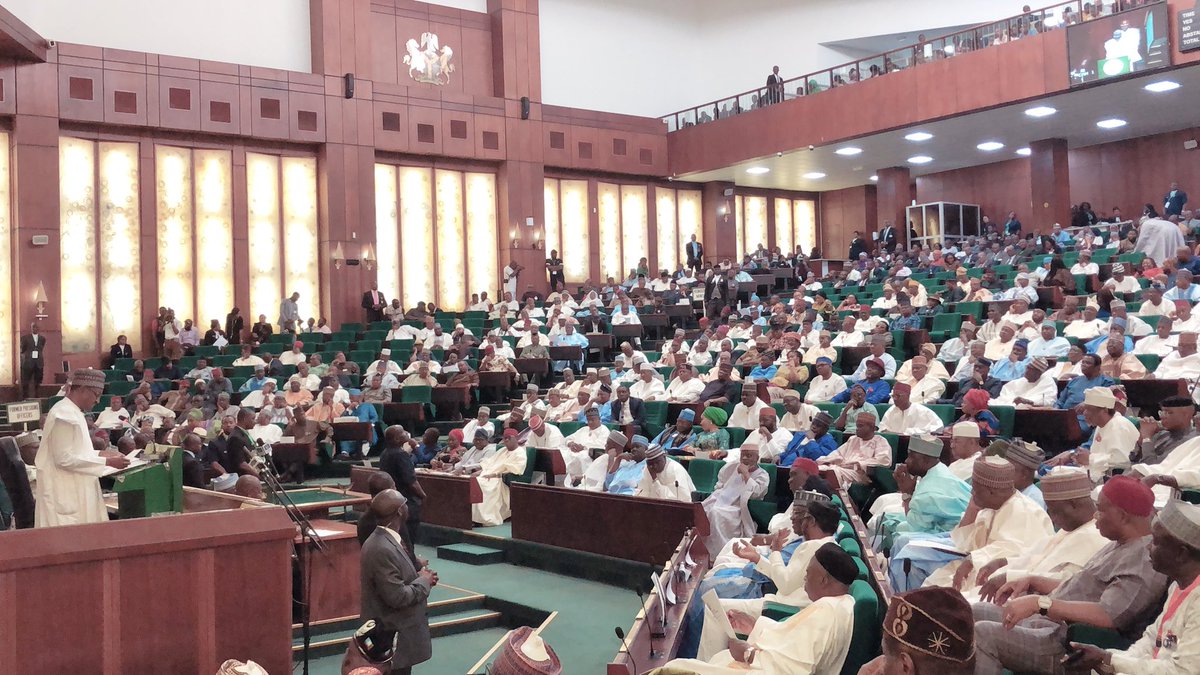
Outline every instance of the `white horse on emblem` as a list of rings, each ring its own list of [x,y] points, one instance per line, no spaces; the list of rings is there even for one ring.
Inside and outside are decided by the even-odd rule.
[[[403,59],[403,63],[409,66],[409,76],[415,79],[419,79],[419,76],[424,76],[428,69],[428,62],[425,55],[416,39],[409,39],[406,43],[407,54]]]
[[[453,57],[453,51],[449,46],[441,47],[438,36],[433,33],[426,32],[421,34],[419,42],[415,39],[409,39],[406,43],[407,54],[403,59],[403,63],[409,66],[409,76],[419,82],[441,85],[449,82],[451,74],[455,69],[451,61]]]

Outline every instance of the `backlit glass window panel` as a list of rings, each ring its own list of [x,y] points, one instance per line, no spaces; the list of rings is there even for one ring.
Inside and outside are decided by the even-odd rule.
[[[9,273],[0,273],[0,381],[6,384],[14,381],[15,367],[15,357],[13,305],[11,274],[13,260],[11,239],[12,233],[11,216],[10,169],[10,141],[8,133],[0,133],[0,266]]]
[[[744,196],[745,213],[743,217],[745,226],[744,245],[744,254],[750,254],[757,250],[760,245],[767,246],[767,201],[766,197]]]
[[[643,185],[622,185],[621,190],[621,232],[623,259],[623,267],[626,271],[638,268],[640,260],[648,255],[647,250],[648,225],[647,218],[647,187]]]
[[[679,265],[681,266],[687,262],[686,246],[691,240],[691,235],[696,235],[699,241],[702,228],[703,211],[702,206],[702,192],[698,190],[677,190],[678,216]]]
[[[438,169],[435,174],[436,206],[436,238],[438,306],[447,311],[463,311],[466,305],[465,288],[467,270],[464,259],[463,177],[461,172]]]
[[[620,186],[612,184],[598,183],[599,243],[600,273],[602,278],[612,277],[619,282],[626,278],[626,270],[622,269],[621,240],[621,219]]]
[[[735,232],[736,254],[737,262],[740,264],[745,254],[746,247],[744,231],[743,197],[739,195],[735,197],[734,207],[735,215]]]
[[[297,304],[301,319],[321,318],[321,299],[319,290],[317,180],[317,165],[315,157],[283,157],[282,162],[283,202],[283,239],[284,293],[290,296],[294,292],[301,293]]]
[[[376,229],[377,283],[386,298],[400,298],[400,269],[398,235],[399,228],[398,211],[398,170],[395,166],[383,164],[375,164]]]
[[[418,302],[436,300],[433,272],[434,266],[432,169],[420,167],[400,167],[399,172],[400,236],[399,245],[403,254],[401,268],[403,296],[402,304],[406,308],[415,307]]]
[[[496,178],[494,174],[472,172],[465,175],[467,251],[467,287],[463,300],[472,293],[498,288],[498,235]],[[495,297],[494,292],[489,292],[490,297]]]
[[[193,317],[193,240],[192,171],[191,153],[188,149],[165,146],[156,146],[157,209],[157,264],[159,295],[158,305],[173,308],[180,319]]]
[[[776,244],[785,255],[793,250],[792,200],[783,198],[774,199]]]
[[[176,314],[179,319],[192,318],[201,325],[207,325],[211,319],[223,319],[234,305],[233,281],[232,201],[231,153],[226,150],[197,150],[193,151],[195,184],[195,240],[196,292],[197,302],[195,314]],[[275,321],[279,316],[268,314],[268,321]]]
[[[588,183],[584,180],[560,180],[560,189],[562,246],[559,250],[564,262],[564,278],[567,283],[579,284],[588,281],[592,273],[590,266],[591,248],[588,197]]]
[[[141,333],[140,324],[141,311],[139,173],[139,152],[137,143],[106,143],[99,143],[99,187],[100,297],[100,346],[115,344],[119,335],[125,335],[134,351],[141,350]]]
[[[656,188],[657,265],[659,269],[675,270],[677,261],[677,248],[676,244],[677,228],[676,218],[677,214],[676,199],[676,191],[668,188]]]
[[[256,318],[260,314],[270,315],[278,310],[278,304],[283,296],[280,263],[282,252],[280,237],[280,190],[279,181],[280,159],[276,156],[253,153],[246,153],[246,172],[248,203],[248,241],[252,243],[252,251],[249,257],[250,309],[248,316]]]
[[[557,179],[546,178],[544,182],[544,209],[545,249],[548,258],[550,252],[556,250],[561,252],[560,243],[560,214],[559,183]]]
[[[95,145],[92,141],[69,138],[60,138],[60,215],[61,259],[60,266],[62,329],[62,347],[64,353],[95,352],[97,348],[96,242]]]
[[[817,237],[816,228],[816,202],[812,200],[793,200],[794,210],[795,241],[797,245],[801,246],[806,255],[811,255],[816,246]]]

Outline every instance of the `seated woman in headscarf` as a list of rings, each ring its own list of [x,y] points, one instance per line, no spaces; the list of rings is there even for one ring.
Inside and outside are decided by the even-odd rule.
[[[963,415],[956,422],[970,421],[978,424],[980,431],[985,437],[998,435],[1000,431],[1000,424],[998,419],[988,408],[988,404],[991,398],[986,389],[976,388],[966,393],[962,401],[962,407]]]
[[[776,372],[769,382],[768,390],[772,402],[781,402],[785,392],[792,389],[794,385],[801,384],[807,381],[810,375],[808,366],[802,363],[801,355],[792,344],[787,353],[786,362],[777,368]],[[798,337],[796,333],[788,333],[787,336],[794,336]]]
[[[728,431],[723,428],[728,420],[728,415],[722,407],[708,406],[701,414],[700,426],[701,431],[695,435],[692,443],[682,448],[682,453],[717,459],[723,457],[723,452],[720,457],[714,456],[719,451],[728,451],[730,439]]]
[[[464,433],[462,429],[452,429],[448,434],[448,442],[442,452],[438,453],[431,462],[431,468],[438,471],[449,471],[462,459],[465,449],[463,442],[464,438]],[[486,438],[486,432],[484,432],[484,438]]]

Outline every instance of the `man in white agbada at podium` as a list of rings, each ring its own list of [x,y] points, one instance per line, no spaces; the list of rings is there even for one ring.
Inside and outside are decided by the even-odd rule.
[[[52,407],[47,416],[35,461],[37,472],[35,528],[105,522],[108,518],[98,478],[128,466],[130,461],[120,453],[113,451],[98,452],[94,448],[84,413],[95,406],[104,390],[105,376],[103,370],[77,369],[67,384],[67,396]]]

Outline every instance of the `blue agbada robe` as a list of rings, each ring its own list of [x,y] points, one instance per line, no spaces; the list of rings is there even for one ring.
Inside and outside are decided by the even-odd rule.
[[[796,432],[785,450],[777,460],[778,466],[789,467],[801,456],[815,461],[820,458],[830,454],[837,450],[837,443],[828,432],[818,437],[809,440],[805,432]]]
[[[675,455],[681,455],[680,449],[687,446],[695,443],[697,435],[694,427],[686,434],[678,433],[673,425],[665,429],[651,441],[651,445],[657,445],[662,447],[668,454]]]
[[[622,461],[616,470],[606,476],[605,485],[605,492],[615,494],[632,496],[645,473],[646,462]]]
[[[578,333],[569,334],[563,333],[554,337],[551,344],[553,346],[579,346],[586,352],[590,344],[587,337]],[[552,368],[557,372],[562,370],[569,366],[576,372],[582,371],[583,360],[574,362],[560,361],[554,361]]]
[[[352,413],[348,413],[343,416],[349,416],[354,417],[361,422],[368,422],[372,424],[369,446],[374,446],[376,439],[376,431],[375,426],[381,421],[377,410],[374,405],[365,403],[358,405]],[[339,451],[347,454],[351,454],[357,451],[361,444],[361,441],[341,441],[339,444]]]

